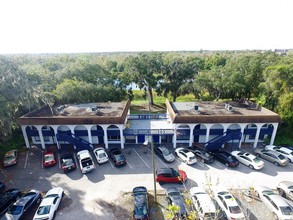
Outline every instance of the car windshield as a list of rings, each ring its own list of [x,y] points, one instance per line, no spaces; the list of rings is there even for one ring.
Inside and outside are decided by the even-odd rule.
[[[278,155],[278,157],[280,160],[284,160],[286,158],[282,155]]]
[[[136,206],[134,207],[135,217],[137,218],[141,218],[139,217],[143,216],[147,214],[147,207],[145,202],[142,206]]]
[[[180,198],[180,193],[178,192],[170,192],[168,195],[171,197],[178,197],[179,196]]]
[[[8,155],[4,157],[4,160],[10,160],[16,158],[12,155]]]
[[[63,164],[66,166],[72,165],[73,164],[73,160],[70,158],[66,159],[63,159]]]
[[[241,210],[239,206],[230,206],[229,209],[232,214],[237,214],[241,213]]]
[[[166,156],[170,154],[170,151],[166,148],[161,148],[162,152],[163,155]]]
[[[121,154],[117,155],[115,155],[116,160],[119,161],[124,161],[124,156]]]
[[[175,170],[173,170],[174,176],[179,176],[179,172]]]
[[[20,206],[14,205],[9,209],[8,213],[12,215],[18,215],[22,212],[23,206]]]
[[[293,211],[291,207],[289,206],[282,206],[284,207],[280,207],[280,209],[283,215],[293,215]]]
[[[99,158],[103,158],[108,157],[105,155],[107,154],[103,152],[99,154]]]
[[[49,154],[50,155],[45,155],[44,158],[45,162],[53,160],[54,156],[53,158],[53,155]]]
[[[40,206],[37,211],[37,214],[40,215],[44,215],[49,213],[50,211],[51,206],[49,205],[45,206]]]
[[[81,162],[83,167],[89,166],[93,164],[92,160],[89,158],[84,158],[86,159],[82,159]]]
[[[256,163],[258,163],[262,161],[257,157],[256,157],[252,160]]]
[[[233,161],[235,160],[233,156],[229,156],[227,157],[228,161],[234,162]]]

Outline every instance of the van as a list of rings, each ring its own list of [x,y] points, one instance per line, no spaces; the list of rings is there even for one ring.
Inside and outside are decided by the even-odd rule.
[[[215,203],[212,199],[206,192],[206,191],[199,187],[192,187],[190,190],[190,194],[192,202],[192,204],[198,215],[198,218],[202,220],[210,220],[217,219],[218,216],[219,218],[219,211],[217,211]]]

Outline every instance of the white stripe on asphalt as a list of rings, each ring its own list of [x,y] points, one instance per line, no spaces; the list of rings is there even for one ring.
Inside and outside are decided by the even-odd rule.
[[[146,165],[149,169],[150,168],[148,164],[146,162],[138,153],[135,149],[131,149],[133,150],[134,150],[134,151]]]
[[[58,161],[57,162],[60,169],[61,169],[60,156],[60,155],[57,151],[57,155]]]
[[[221,168],[223,167],[222,164],[218,163],[220,162],[214,161],[215,164]]]
[[[133,167],[129,164],[128,160],[126,160],[128,165],[130,166],[131,169]]]
[[[205,164],[203,162],[199,161],[197,162],[199,166],[200,165],[203,169],[205,166]]]
[[[26,168],[27,164],[28,156],[29,152],[27,152],[25,161],[24,168]]]

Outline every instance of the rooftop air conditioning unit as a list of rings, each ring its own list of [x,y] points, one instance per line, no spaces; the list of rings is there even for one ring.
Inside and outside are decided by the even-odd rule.
[[[194,110],[198,111],[199,110],[199,106],[195,105],[194,108]]]

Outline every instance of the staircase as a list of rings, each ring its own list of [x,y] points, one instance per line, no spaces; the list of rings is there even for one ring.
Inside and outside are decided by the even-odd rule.
[[[61,133],[57,133],[56,135],[57,141],[65,141],[75,146],[78,151],[85,150],[91,150],[93,149],[93,145],[87,141],[79,137],[76,137],[74,134],[70,133],[72,134]]]
[[[207,151],[211,151],[219,149],[223,146],[222,145],[232,140],[237,140],[238,142],[240,141],[242,136],[242,132],[238,131],[231,132],[230,130],[230,132],[226,132],[219,136],[211,140],[206,143],[205,143],[204,147]]]

